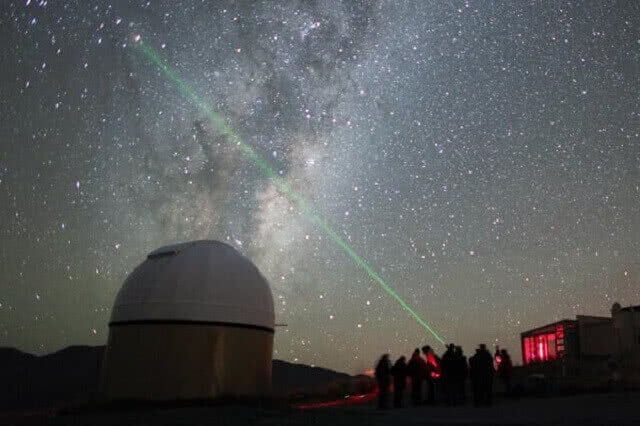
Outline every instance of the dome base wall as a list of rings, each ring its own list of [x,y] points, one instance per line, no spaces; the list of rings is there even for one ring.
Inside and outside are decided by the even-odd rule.
[[[152,323],[111,324],[101,379],[101,396],[105,401],[122,400],[148,400],[152,401],[171,400],[210,399],[225,396],[245,397],[268,396],[271,392],[271,380],[273,332],[242,326],[170,323],[164,324],[156,322]]]

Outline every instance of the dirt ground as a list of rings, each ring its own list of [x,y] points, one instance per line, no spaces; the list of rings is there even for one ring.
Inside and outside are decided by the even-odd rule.
[[[640,425],[640,392],[625,393],[587,394],[574,396],[545,398],[532,398],[516,400],[497,400],[494,406],[489,408],[459,407],[449,407],[443,406],[395,409],[383,411],[377,410],[372,403],[348,407],[316,409],[303,411],[279,407],[244,407],[236,406],[129,409],[105,412],[83,412],[67,414],[36,412],[28,414],[0,416],[2,424],[25,425],[71,426],[88,425],[95,426],[118,425],[152,426],[229,425],[292,425],[308,426],[375,425],[469,425],[473,424],[496,425]]]

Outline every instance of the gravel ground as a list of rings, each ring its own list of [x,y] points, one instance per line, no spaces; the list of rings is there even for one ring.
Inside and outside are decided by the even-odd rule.
[[[435,406],[381,411],[369,404],[347,407],[318,409],[302,411],[280,407],[269,407],[215,406],[134,409],[101,411],[90,411],[61,414],[53,412],[41,412],[6,414],[0,416],[2,424],[33,426],[89,425],[94,426],[119,425],[152,426],[223,425],[299,425],[303,426],[378,425],[469,425],[474,424],[497,425],[640,425],[640,393],[636,392],[595,394],[548,398],[532,398],[516,400],[498,400],[493,407],[487,408]]]

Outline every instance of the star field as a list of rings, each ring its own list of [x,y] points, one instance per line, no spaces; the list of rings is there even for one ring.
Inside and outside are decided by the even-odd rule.
[[[615,300],[625,305],[640,304],[640,8],[638,2],[312,1],[287,2],[195,1],[25,1],[0,4],[0,237],[0,345],[42,353],[73,344],[104,344],[113,298],[126,276],[152,249],[175,242],[211,238],[228,242],[254,261],[272,284],[277,321],[289,325],[276,331],[274,357],[352,372],[368,369],[380,353],[407,354],[416,346],[437,343],[257,169],[199,109],[134,47],[142,40],[154,49],[250,145],[446,340],[462,344],[467,354],[480,342],[508,347],[519,361],[519,332],[577,314],[607,315]]]

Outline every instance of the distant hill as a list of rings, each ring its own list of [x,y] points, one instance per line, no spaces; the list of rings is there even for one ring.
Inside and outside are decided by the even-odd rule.
[[[14,408],[19,409],[39,407],[87,401],[97,392],[99,373],[104,351],[104,346],[95,347],[83,346],[72,346],[51,354],[40,356],[36,356],[11,348],[0,348],[0,409],[4,410]]]
[[[51,354],[40,356],[25,353],[13,348],[0,348],[0,410],[25,409],[80,404],[92,400],[97,394],[100,370],[105,346],[72,346]],[[273,395],[285,397],[294,396],[298,397],[340,392],[362,385],[363,378],[356,377],[326,369],[299,364],[293,364],[275,359],[273,365]]]

